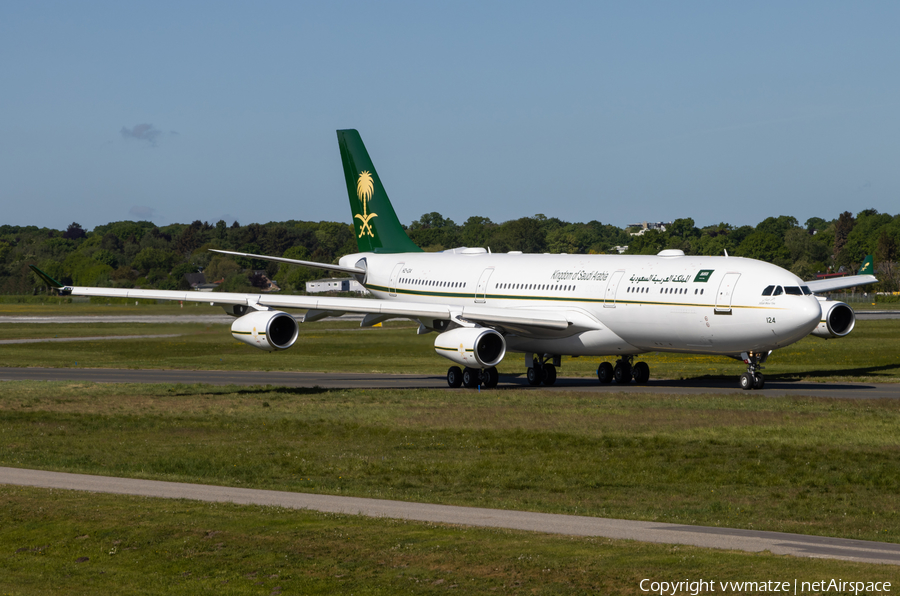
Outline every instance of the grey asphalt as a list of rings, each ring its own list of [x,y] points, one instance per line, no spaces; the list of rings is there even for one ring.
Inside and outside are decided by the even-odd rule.
[[[769,551],[775,554],[900,565],[900,544],[896,544],[795,534],[577,516],[348,497],[144,480],[0,467],[0,483],[14,485],[120,494],[269,506],[457,525],[499,528],[565,535],[590,536],[753,552]]]
[[[164,338],[179,337],[181,334],[152,334],[148,335],[133,335],[111,336],[75,337],[57,338],[59,337],[48,338],[12,339],[0,340],[0,345],[9,344],[26,344],[30,343],[63,342],[95,341],[102,340],[135,339]]]
[[[448,389],[444,375],[296,372],[272,371],[225,371],[73,368],[0,367],[0,381],[20,380],[69,381],[108,383],[202,383],[216,385],[269,385],[296,388],[345,388],[402,389],[431,388]],[[523,375],[501,375],[501,382],[494,391],[515,388],[585,391],[600,394],[622,391],[687,395],[701,393],[720,393],[741,394],[736,380],[654,380],[641,387],[632,383],[624,387],[613,384],[601,386],[595,378],[575,378],[559,377],[554,387],[530,387]],[[756,395],[779,396],[806,396],[855,399],[900,398],[900,384],[787,382],[767,381],[765,389],[751,392]]]

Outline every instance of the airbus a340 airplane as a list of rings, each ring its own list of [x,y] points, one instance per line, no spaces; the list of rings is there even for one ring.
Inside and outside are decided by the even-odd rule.
[[[771,352],[813,334],[823,338],[844,337],[854,329],[855,315],[849,306],[813,294],[876,282],[872,274],[805,282],[790,272],[769,263],[737,257],[685,256],[681,250],[664,250],[655,256],[492,253],[486,248],[458,248],[438,253],[423,253],[404,232],[357,130],[337,131],[359,252],[342,257],[337,265],[217,250],[224,253],[345,272],[354,275],[378,300],[330,297],[195,292],[63,286],[33,266],[36,273],[61,294],[219,303],[233,317],[232,334],[238,340],[267,351],[286,350],[298,340],[298,323],[349,313],[364,313],[363,327],[393,318],[407,318],[419,322],[418,334],[437,332],[434,351],[455,363],[446,373],[450,387],[496,386],[499,377],[496,367],[509,351],[524,353],[528,381],[533,385],[554,383],[562,356],[608,356],[617,363],[601,362],[597,372],[600,383],[646,383],[651,375],[648,365],[633,358],[648,351],[724,355],[745,361],[748,370],[739,378],[742,389],[763,388],[764,380],[759,370]],[[306,314],[297,318],[278,309],[308,309]]]

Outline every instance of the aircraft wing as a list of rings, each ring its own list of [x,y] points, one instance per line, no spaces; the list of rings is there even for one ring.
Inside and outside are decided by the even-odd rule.
[[[874,269],[874,259],[873,255],[867,255],[856,275],[808,281],[804,284],[813,292],[816,293],[834,291],[878,282],[878,280],[872,273]]]
[[[805,282],[805,284],[812,292],[817,293],[839,290],[868,284],[877,283],[878,279],[872,275],[856,275],[827,279],[817,280]]]
[[[49,285],[64,295],[149,299],[194,302],[207,302],[211,304],[256,306],[283,309],[303,309],[326,312],[333,317],[348,313],[382,315],[397,317],[435,319],[450,319],[458,316],[471,322],[491,325],[552,330],[566,330],[571,324],[564,311],[555,310],[509,309],[471,305],[466,306],[432,303],[356,298],[213,292],[66,286],[57,281],[36,267],[31,266],[32,270]]]

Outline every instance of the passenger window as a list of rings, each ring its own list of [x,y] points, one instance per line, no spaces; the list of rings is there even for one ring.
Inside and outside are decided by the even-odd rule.
[[[774,291],[774,296],[778,296],[783,294],[783,289],[781,286],[777,286],[775,290]]]

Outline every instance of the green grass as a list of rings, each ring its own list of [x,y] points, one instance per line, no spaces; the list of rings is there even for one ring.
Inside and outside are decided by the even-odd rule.
[[[586,395],[582,393],[510,390],[477,393],[445,390],[373,391],[167,385],[97,385],[73,383],[6,382],[0,400],[0,465],[144,478],[657,521],[792,532],[900,542],[900,512],[896,496],[900,489],[900,401],[775,398],[754,394],[736,396],[676,396],[637,394]]]
[[[0,553],[0,594],[365,594],[640,594],[641,579],[791,580],[818,581],[823,578],[900,582],[898,567],[847,562],[719,551],[685,546],[647,544],[596,538],[562,537],[512,531],[469,528],[262,507],[219,504],[0,486]]]
[[[415,325],[405,321],[388,322],[384,328],[360,329],[355,322],[325,321],[301,325],[298,343],[286,352],[268,353],[233,340],[226,325],[174,324],[0,325],[0,339],[24,337],[89,336],[177,333],[179,338],[4,345],[0,345],[0,362],[7,366],[89,367],[236,370],[252,369],[294,371],[413,373],[443,375],[450,363],[433,352],[434,334],[420,336],[415,334]],[[900,382],[900,320],[858,321],[855,331],[846,338],[830,340],[810,337],[784,349],[774,352],[766,366],[765,375],[770,380],[850,381],[892,383]],[[742,363],[725,357],[653,353],[639,357],[650,364],[653,379],[725,378],[734,380],[746,369]],[[560,374],[565,376],[593,377],[599,362],[610,358],[564,358]],[[498,368],[502,374],[520,374],[525,370],[521,354],[509,354]]]

